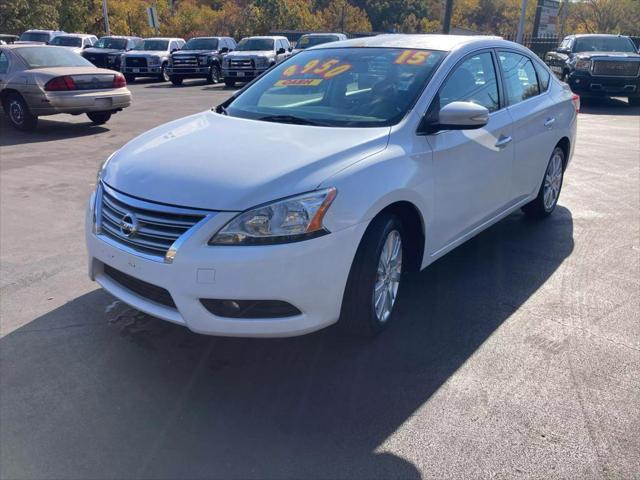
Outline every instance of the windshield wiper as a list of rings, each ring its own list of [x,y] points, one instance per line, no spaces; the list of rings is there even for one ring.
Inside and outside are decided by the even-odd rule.
[[[304,125],[323,126],[327,126],[327,124],[322,123],[299,117],[291,115],[269,115],[262,117],[258,118],[258,120],[274,122]]]

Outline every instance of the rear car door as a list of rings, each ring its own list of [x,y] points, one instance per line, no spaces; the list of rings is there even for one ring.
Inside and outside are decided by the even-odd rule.
[[[9,61],[8,56],[5,52],[0,50],[0,92],[6,87],[9,69]]]
[[[555,112],[555,101],[549,92],[549,78],[543,75],[549,72],[539,64],[537,70],[534,64],[539,61],[519,52],[500,50],[498,55],[504,83],[509,112],[513,120],[514,157],[512,185],[512,195],[516,202],[533,194],[538,189],[547,163],[554,146],[556,121]]]
[[[490,111],[489,123],[484,127],[476,130],[446,130],[426,137],[433,151],[433,162],[436,224],[433,229],[433,254],[449,247],[503,211],[510,202],[513,154],[511,118],[507,110],[502,108],[501,93],[495,55],[491,50],[471,54],[456,65],[443,84],[430,107],[430,111],[438,111],[444,106],[455,101],[468,101],[484,106]]]

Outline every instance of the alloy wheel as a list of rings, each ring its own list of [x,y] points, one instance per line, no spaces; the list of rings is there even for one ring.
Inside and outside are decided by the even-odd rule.
[[[396,299],[402,271],[402,241],[400,233],[396,230],[392,230],[386,237],[378,262],[376,281],[374,286],[373,299],[374,307],[377,318],[380,323],[385,323],[389,318],[392,312]]]
[[[559,194],[562,182],[562,156],[557,152],[554,153],[550,161],[545,174],[543,196],[545,210],[551,210],[554,206],[558,199]]]

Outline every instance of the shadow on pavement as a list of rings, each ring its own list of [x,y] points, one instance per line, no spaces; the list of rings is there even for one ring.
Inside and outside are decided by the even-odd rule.
[[[630,106],[627,101],[617,98],[581,97],[580,113],[584,114],[603,115],[623,115],[640,116],[640,106]]]
[[[398,303],[397,322],[373,342],[359,342],[341,338],[334,328],[292,339],[228,339],[196,335],[184,328],[145,316],[121,305],[114,307],[113,298],[97,289],[37,319],[0,340],[2,477],[7,478],[399,478],[421,478],[416,466],[396,455],[376,452],[376,448],[395,432],[553,273],[573,250],[573,220],[569,210],[559,206],[552,218],[537,223],[515,213],[418,274],[409,275]],[[426,465],[440,460],[424,459]]]
[[[28,132],[19,131],[10,126],[6,117],[3,113],[0,117],[0,146],[8,146],[60,140],[71,138],[75,138],[103,133],[109,131],[109,127],[94,125],[89,121],[82,123],[75,123],[63,121],[50,120],[45,117],[39,118],[37,127],[34,131]]]

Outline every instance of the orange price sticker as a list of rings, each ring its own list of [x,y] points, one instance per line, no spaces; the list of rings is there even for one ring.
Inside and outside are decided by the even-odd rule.
[[[275,86],[283,87],[286,86],[317,86],[324,80],[320,79],[314,79],[310,78],[306,79],[300,78],[295,79],[294,77],[289,79],[284,79],[278,80],[275,84]]]
[[[424,51],[420,50],[405,50],[397,57],[394,63],[402,65],[420,65],[424,64],[430,55],[431,52]]]

